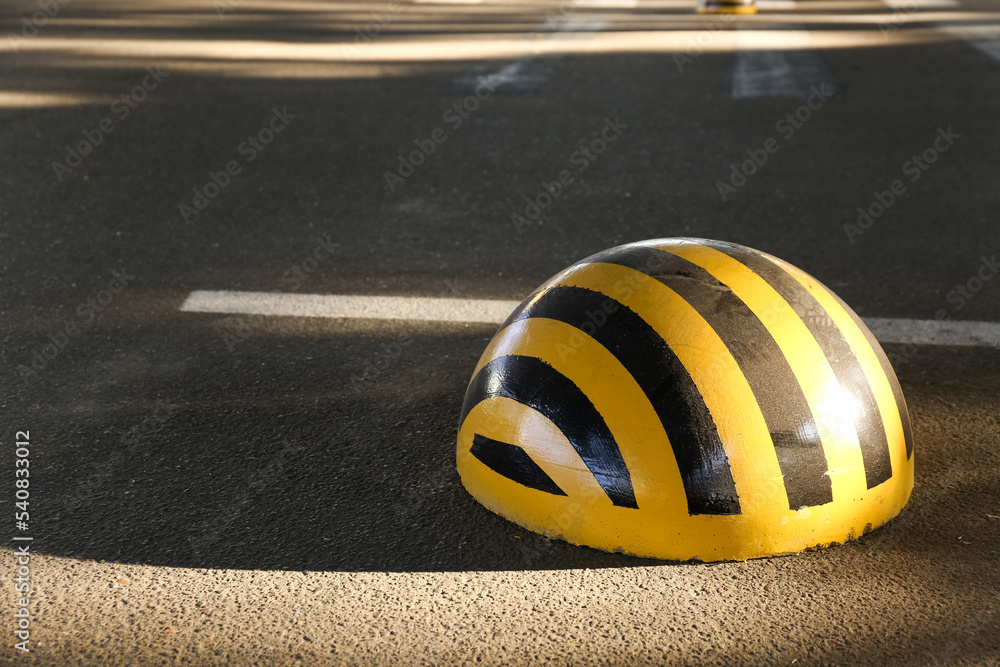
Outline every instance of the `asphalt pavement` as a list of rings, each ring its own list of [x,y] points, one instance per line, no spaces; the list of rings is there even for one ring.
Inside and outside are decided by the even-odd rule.
[[[237,0],[46,0],[0,3],[0,460],[3,503],[14,513],[18,431],[30,432],[30,524],[0,549],[2,664],[75,665],[381,664],[1000,665],[1000,351],[997,347],[888,344],[913,420],[917,484],[900,517],[856,542],[797,555],[724,564],[662,563],[547,540],[489,513],[463,490],[454,466],[457,421],[465,388],[496,324],[186,312],[181,307],[194,290],[518,300],[573,261],[627,241],[679,235],[733,241],[782,257],[820,279],[865,317],[1000,323],[1000,195],[1000,4],[978,1],[761,0],[758,16],[733,19],[699,16],[687,0],[348,2]],[[30,653],[17,650],[17,550],[30,543]]]

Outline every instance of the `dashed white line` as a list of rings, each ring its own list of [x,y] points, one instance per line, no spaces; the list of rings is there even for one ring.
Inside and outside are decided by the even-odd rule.
[[[485,75],[474,72],[464,74],[456,78],[453,85],[455,90],[461,92],[473,92],[480,84],[480,79],[484,77],[492,86],[515,92],[534,92],[543,87],[553,72],[551,61],[525,57],[496,71]],[[553,13],[541,27],[546,28],[545,37],[549,40],[586,39],[607,28],[611,23],[573,16],[559,17]],[[622,2],[631,3],[635,0],[621,0]],[[636,6],[633,4],[626,4],[622,6]],[[592,0],[596,2],[605,0]],[[598,5],[587,5],[593,7]]]
[[[1000,65],[1000,26],[987,24],[985,25],[943,25],[939,28],[944,32],[956,38],[964,40]]]
[[[496,324],[501,324],[521,302],[508,300],[303,294],[198,290],[191,293],[179,309],[184,312],[273,316],[425,321]],[[902,319],[869,317],[863,319],[878,340],[884,343],[908,343],[920,345],[974,346],[1000,348],[1000,322]]]
[[[794,0],[757,0],[756,4],[759,11],[790,11],[798,9],[798,3]]]
[[[909,11],[913,11],[925,8],[952,8],[959,7],[962,5],[956,0],[883,0],[884,4],[894,9],[900,9]]]
[[[73,106],[87,104],[106,104],[114,101],[111,96],[104,96],[70,93],[53,92],[49,93],[0,90],[0,109],[6,108],[23,109],[21,108],[42,107]]]
[[[638,7],[638,0],[572,0],[572,5],[579,7],[598,8],[634,8]]]
[[[737,52],[733,67],[731,95],[735,99],[770,97],[782,97],[805,99],[810,95],[811,88],[824,84],[836,91],[836,83],[830,69],[815,50],[787,51],[762,49],[760,36],[751,30],[739,30],[737,37]],[[811,38],[807,30],[789,30],[790,36],[807,44]]]

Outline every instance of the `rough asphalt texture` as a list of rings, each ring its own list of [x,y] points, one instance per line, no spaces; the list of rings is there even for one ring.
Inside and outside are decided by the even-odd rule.
[[[855,543],[793,556],[728,564],[664,564],[548,541],[488,513],[463,490],[454,470],[454,436],[464,387],[494,327],[476,325],[249,317],[178,312],[191,289],[518,299],[572,261],[623,241],[670,236],[720,238],[766,250],[818,276],[864,316],[930,318],[943,307],[954,319],[1000,321],[1000,276],[962,303],[948,294],[1000,250],[997,224],[1000,66],[964,42],[948,39],[911,44],[892,41],[997,5],[969,2],[926,21],[908,14],[879,46],[821,51],[840,90],[726,203],[715,186],[803,100],[730,98],[734,53],[707,51],[680,73],[669,52],[597,52],[532,60],[541,80],[499,91],[453,131],[442,114],[463,97],[462,78],[499,71],[517,60],[376,60],[377,38],[346,63],[318,57],[218,57],[231,41],[348,45],[380,4],[237,2],[221,17],[208,1],[72,0],[30,43],[0,51],[0,313],[3,337],[0,406],[0,498],[13,498],[14,432],[32,432],[32,653],[13,650],[14,558],[9,545],[0,550],[0,663],[49,665],[408,664],[797,664],[1000,664],[1000,349],[890,346],[914,422],[918,484],[899,518]],[[378,39],[441,40],[454,35],[537,34],[555,4],[404,5]],[[510,217],[571,163],[570,155],[611,117],[630,125],[544,214],[542,223],[515,230]],[[949,125],[962,136],[852,245],[842,229]],[[804,2],[759,27],[880,32],[869,15],[894,13],[883,6]],[[643,1],[636,9],[578,9],[573,18],[609,22],[605,30],[705,30],[689,8]],[[416,172],[390,193],[382,176],[438,126],[449,136]],[[230,160],[241,161],[242,171],[190,222],[178,210]],[[114,130],[61,181],[51,166],[106,117]],[[110,106],[158,64],[169,73],[124,120]],[[270,120],[274,107],[295,117],[250,163],[239,146]],[[31,375],[18,370],[71,323],[79,334]],[[36,3],[0,4],[0,35],[18,30]],[[88,301],[109,286],[113,271],[125,272],[126,287],[105,306]],[[318,240],[339,244],[333,255],[313,266]],[[193,39],[194,50],[178,56],[171,45]],[[815,13],[840,17],[834,23],[809,24]],[[139,46],[107,50],[127,36]]]

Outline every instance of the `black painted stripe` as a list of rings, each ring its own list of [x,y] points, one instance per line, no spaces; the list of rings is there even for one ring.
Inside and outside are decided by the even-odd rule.
[[[524,449],[508,443],[496,440],[477,433],[474,438],[470,453],[495,472],[515,482],[527,487],[555,495],[565,496],[566,494],[555,482],[528,454]]]
[[[650,402],[661,421],[672,446],[681,474],[690,514],[740,514],[740,504],[728,460],[712,416],[690,374],[660,335],[636,313],[623,304],[599,292],[579,287],[558,286],[548,290],[520,314],[520,318],[548,318],[566,323],[589,335],[614,355],[635,380]]]
[[[512,399],[537,411],[553,422],[570,442],[615,506],[637,508],[631,478],[616,441],[598,410],[582,391],[568,378],[540,359],[521,355],[509,355],[493,359],[480,369],[470,384],[460,418],[460,428],[470,410],[483,400],[500,396]]]
[[[802,389],[781,349],[764,325],[741,299],[704,269],[685,259],[656,248],[633,246],[598,253],[585,261],[616,264],[642,272],[673,290],[699,313],[719,336],[738,364],[754,395],[771,436],[784,481],[788,504],[791,509],[826,504],[833,500],[828,464],[813,414]]]
[[[499,332],[507,327],[517,320],[521,319],[521,315],[531,302],[538,294],[542,290],[536,290],[523,300],[505,320],[498,329]]]
[[[907,407],[903,395],[902,390],[890,361],[880,344],[858,315],[836,294],[824,286],[820,284],[842,307],[860,329],[874,352],[887,379],[892,391],[901,422],[904,438],[907,459],[911,458],[913,450],[912,430]]]
[[[806,288],[780,266],[764,256],[738,245],[716,241],[698,241],[703,244],[726,254],[744,265],[767,282],[795,311],[816,340],[827,359],[841,388],[852,393],[857,402],[857,415],[855,426],[865,467],[867,487],[872,488],[888,480],[892,474],[888,442],[875,396],[848,342],[825,310]]]

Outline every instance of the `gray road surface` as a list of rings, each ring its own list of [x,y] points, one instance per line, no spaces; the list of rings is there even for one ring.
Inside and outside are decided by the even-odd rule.
[[[453,466],[456,423],[465,385],[495,326],[477,324],[263,317],[180,312],[192,289],[363,295],[517,299],[572,261],[618,243],[653,237],[696,236],[744,243],[791,261],[830,285],[863,316],[932,319],[940,308],[956,320],[1000,322],[1000,277],[963,296],[959,292],[999,250],[1000,63],[993,58],[1000,7],[993,2],[924,3],[916,13],[865,0],[774,3],[755,18],[721,24],[678,2],[444,4],[169,0],[53,0],[55,17],[28,36],[23,19],[43,10],[34,2],[3,2],[0,16],[0,287],[3,374],[0,383],[0,497],[12,513],[15,431],[31,430],[31,654],[14,650],[14,541],[0,549],[0,663],[49,665],[522,664],[915,665],[1000,664],[1000,349],[890,345],[914,423],[918,478],[911,502],[897,520],[854,543],[789,557],[715,565],[658,563],[549,541],[489,514],[463,490]],[[529,225],[511,219],[565,169],[575,177],[557,200]],[[859,235],[844,232],[897,179],[905,191]],[[779,147],[745,184],[732,185],[729,171],[772,138]],[[609,120],[627,127],[594,161],[573,154]],[[785,118],[806,104],[813,78],[834,90],[796,126]],[[399,156],[444,135],[412,175],[401,176]],[[911,162],[948,131],[958,137],[924,169]],[[480,75],[496,89],[469,109]],[[77,160],[68,150],[91,137],[95,146]]]

